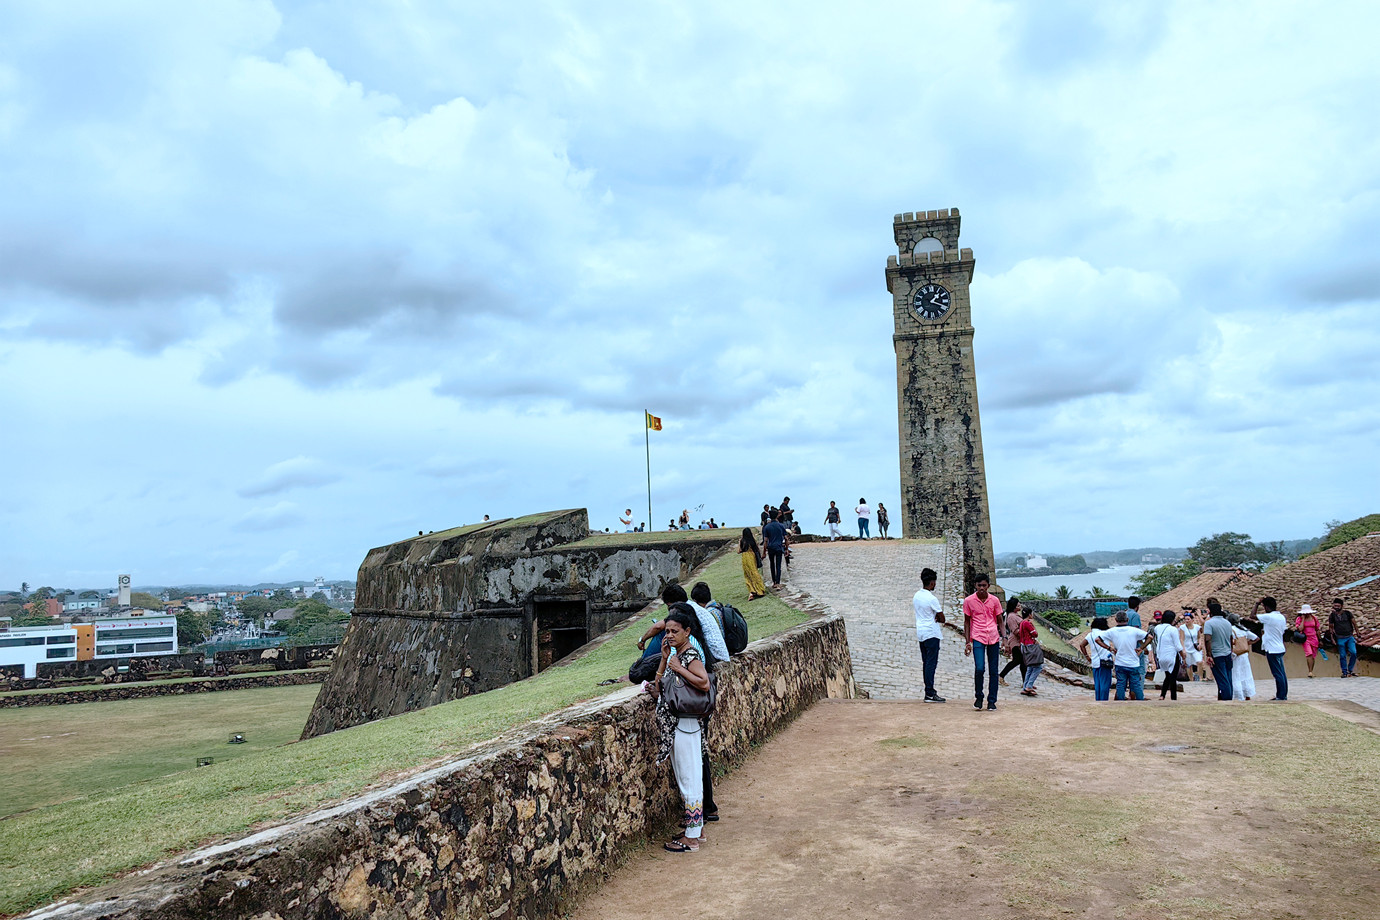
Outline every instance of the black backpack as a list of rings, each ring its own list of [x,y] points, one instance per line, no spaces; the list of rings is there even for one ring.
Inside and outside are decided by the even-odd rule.
[[[747,624],[741,613],[735,607],[717,602],[710,603],[710,609],[716,610],[727,648],[731,655],[737,655],[745,649],[749,641]]]

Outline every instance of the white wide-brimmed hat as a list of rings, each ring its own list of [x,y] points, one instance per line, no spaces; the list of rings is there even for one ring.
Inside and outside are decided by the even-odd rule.
[[[1304,603],[1299,609],[1299,614],[1312,614],[1316,612],[1313,609],[1310,604]]]

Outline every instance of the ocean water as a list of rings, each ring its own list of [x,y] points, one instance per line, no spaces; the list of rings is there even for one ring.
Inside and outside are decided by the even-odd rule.
[[[1109,592],[1114,596],[1127,596],[1126,586],[1129,579],[1154,566],[1144,565],[1122,565],[1105,568],[1091,574],[1024,577],[999,576],[998,580],[1009,596],[1028,591],[1043,592],[1053,596],[1060,585],[1068,586],[1073,597],[1085,597],[1090,589],[1097,587]]]

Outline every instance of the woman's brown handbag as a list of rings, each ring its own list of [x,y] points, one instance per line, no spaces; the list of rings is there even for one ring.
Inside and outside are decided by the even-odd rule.
[[[1249,653],[1251,649],[1252,641],[1249,636],[1239,635],[1234,635],[1232,641],[1232,653],[1237,655]]]
[[[668,667],[662,677],[661,696],[666,702],[671,712],[678,717],[702,717],[711,714],[715,709],[717,700],[716,677],[711,671],[709,675],[709,691],[701,691],[688,684],[677,674]]]

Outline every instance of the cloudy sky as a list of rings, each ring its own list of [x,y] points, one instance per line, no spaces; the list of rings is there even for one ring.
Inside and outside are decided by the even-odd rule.
[[[957,206],[979,269],[971,289],[995,548],[1067,551],[1186,543],[1227,528],[1268,540],[1318,535],[1325,520],[1376,512],[1380,425],[1380,149],[1378,12],[1371,3],[1046,3],[744,4],[321,2],[15,2],[0,5],[0,587],[113,585],[119,571],[144,584],[352,577],[368,547],[478,519],[582,505],[601,529],[629,505],[646,518],[643,408],[666,419],[651,453],[656,525],[686,506],[734,523],[787,494],[817,530],[829,500],[899,503],[891,308],[883,274],[895,212]]]

